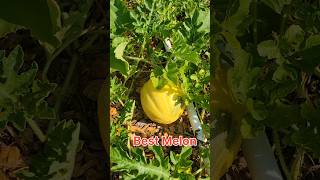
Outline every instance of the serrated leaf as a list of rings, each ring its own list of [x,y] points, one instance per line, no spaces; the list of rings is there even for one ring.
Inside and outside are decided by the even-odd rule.
[[[170,167],[169,160],[168,156],[166,159],[164,156],[164,154],[161,146],[149,146],[149,148],[154,154],[157,161],[161,167],[168,171],[169,171]]]
[[[161,166],[154,166],[151,159],[151,163],[147,163],[139,162],[135,160],[130,158],[127,153],[122,150],[122,149],[114,147],[111,147],[110,152],[111,163],[116,163],[112,166],[111,170],[115,172],[120,172],[118,171],[125,172],[129,173],[133,171],[134,171],[138,172],[133,176],[137,177],[139,176],[151,179],[169,179],[170,175],[170,172]]]
[[[29,171],[24,170],[19,173],[20,176],[27,180],[40,180],[44,179],[53,180],[67,180],[71,179],[73,171],[75,160],[76,153],[79,143],[80,123],[75,124],[71,121],[62,121],[57,124],[57,126],[49,133],[47,142],[43,150],[38,154],[32,157],[31,163]]]
[[[169,62],[166,67],[166,71],[167,70],[165,74],[165,76],[175,84],[179,83],[178,82],[178,75],[177,77],[179,70],[176,63],[172,62]]]
[[[43,81],[35,80],[32,85],[31,90],[31,92],[26,95],[21,97],[21,102],[24,107],[25,107],[25,111],[30,115],[32,116],[36,116],[38,118],[51,119],[55,118],[55,114],[53,108],[48,106],[48,105],[45,100],[45,99],[50,93],[54,91],[56,84],[52,83],[50,83],[47,81]]]
[[[112,34],[120,34],[124,31],[126,26],[131,27],[132,25],[132,21],[130,13],[124,4],[124,2],[123,1],[113,0],[111,1],[110,18],[110,25]]]
[[[36,63],[32,63],[31,68],[28,70],[20,74],[18,74],[18,70],[19,70],[23,63],[23,52],[20,46],[18,46],[11,52],[7,58],[3,57],[5,58],[0,59],[0,63],[2,63],[2,72],[1,77],[4,81],[0,83],[0,105],[4,105],[9,102],[16,102],[19,95],[20,95],[24,94],[27,88],[27,87],[31,85],[36,74],[38,67]]]
[[[28,118],[46,118],[50,119],[55,118],[55,114],[52,108],[48,106],[45,99],[54,89],[56,85],[46,81],[34,80],[37,72],[37,63],[32,63],[30,68],[26,71],[21,72],[21,68],[23,64],[23,52],[20,46],[18,46],[6,57],[3,56],[0,60],[1,68],[1,75],[2,81],[0,84],[0,108],[2,109],[4,116],[0,119],[2,126],[6,125],[7,121],[13,124],[17,129],[22,131],[25,127],[27,117]]]
[[[133,100],[129,99],[125,104],[122,111],[121,112],[118,118],[121,123],[125,123],[132,120],[134,114],[135,106],[135,100]]]

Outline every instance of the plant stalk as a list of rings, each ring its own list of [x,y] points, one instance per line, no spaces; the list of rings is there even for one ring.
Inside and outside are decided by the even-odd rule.
[[[273,131],[274,140],[275,146],[275,150],[277,155],[282,169],[285,175],[287,180],[291,180],[291,175],[288,167],[287,166],[282,152],[281,149],[280,139],[278,133],[275,131]]]
[[[49,123],[49,126],[47,132],[48,132],[53,128],[56,123],[56,122],[60,121],[60,117],[59,115],[62,103],[63,103],[65,96],[66,93],[69,86],[71,82],[72,76],[73,78],[74,71],[76,67],[77,62],[78,62],[79,57],[76,53],[73,57],[68,70],[68,73],[65,80],[61,91],[57,98],[57,100],[54,107],[56,115],[56,118],[51,120]]]
[[[293,162],[292,164],[291,171],[292,180],[298,180],[300,175],[300,169],[302,162],[303,164],[304,156],[304,150],[300,148],[298,148],[297,152],[296,157]]]
[[[46,141],[46,137],[38,125],[34,120],[30,118],[26,118],[26,120],[29,125],[39,140],[43,143]]]

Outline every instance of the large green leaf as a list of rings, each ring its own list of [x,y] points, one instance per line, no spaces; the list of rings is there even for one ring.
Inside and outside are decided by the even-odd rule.
[[[0,60],[1,66],[2,64],[1,71],[1,78],[2,80],[0,84],[0,105],[6,105],[6,103],[11,102],[15,102],[18,100],[18,96],[24,94],[28,87],[32,84],[33,80],[35,77],[38,67],[36,63],[32,63],[31,68],[25,72],[19,73],[18,72],[20,69],[23,63],[23,53],[22,49],[19,45],[10,53],[8,57],[5,57],[1,59]]]
[[[21,171],[20,176],[27,180],[67,180],[71,179],[72,174],[74,166],[76,153],[79,143],[80,123],[75,124],[71,121],[63,121],[59,122],[55,128],[49,133],[47,142],[43,150],[39,153],[33,156],[31,160],[30,169]]]
[[[151,150],[155,153],[156,159],[152,160],[148,163],[144,162],[144,160],[140,161],[140,162],[135,159],[134,159],[121,149],[122,148],[111,147],[111,154],[110,152],[111,163],[115,163],[116,164],[112,166],[111,170],[117,172],[117,171],[128,172],[136,171],[137,172],[135,176],[136,177],[154,179],[169,179],[170,175],[169,169],[165,168],[165,166],[169,167],[168,166],[167,164],[162,164],[161,162],[161,158],[164,159],[163,154],[161,147],[157,146],[159,147],[152,147]],[[136,157],[140,157],[143,156],[142,153],[141,155]],[[160,163],[159,161],[160,158]],[[135,178],[138,179],[140,178]]]
[[[120,34],[124,31],[124,27],[127,26],[132,26],[131,21],[132,23],[132,20],[130,14],[130,13],[124,4],[124,2],[122,1],[115,0],[111,0],[110,5],[110,24],[111,32],[114,34]]]
[[[39,38],[41,40],[49,43],[55,45],[57,45],[59,42],[55,36],[55,33],[59,30],[61,26],[60,21],[60,11],[57,5],[54,0],[46,0],[48,1],[40,0],[30,0],[26,1],[14,0],[8,1],[2,1],[1,3],[0,18],[10,23],[23,26],[31,29],[32,34]]]
[[[45,44],[45,46],[50,54],[54,54],[51,56],[54,57],[67,47],[73,42],[81,36],[87,32],[87,29],[83,29],[86,21],[89,14],[88,13],[92,5],[93,0],[80,0],[80,5],[79,9],[68,12],[68,15],[64,20],[63,26],[60,28],[56,35],[56,36],[61,42],[59,45]],[[59,12],[54,11],[54,14],[58,14]]]
[[[150,146],[149,148],[154,154],[154,159],[147,160],[143,150],[139,148],[132,149],[132,155],[134,156],[129,156],[124,150],[119,147],[111,147],[111,151],[110,155],[111,159],[111,163],[115,163],[114,164],[111,169],[115,172],[124,172],[125,179],[137,179],[135,180],[144,179],[162,179],[164,180],[177,178],[180,179],[196,179],[191,175],[192,166],[193,162],[189,159],[192,154],[192,147],[183,147],[179,155],[174,153],[175,152],[170,152],[170,160],[169,162],[169,158],[165,157],[161,146]],[[173,166],[171,166],[170,161],[173,164]]]
[[[10,23],[2,19],[0,19],[0,37],[1,37],[7,34],[8,33],[13,32],[17,29],[17,25]]]
[[[17,46],[7,57],[3,56],[3,51],[0,51],[0,107],[3,114],[0,118],[0,127],[3,128],[8,122],[12,123],[19,130],[23,130],[25,127],[27,118],[33,118],[50,119],[55,118],[55,114],[53,108],[49,107],[45,99],[51,92],[55,89],[56,85],[52,83],[45,81],[35,80],[36,75],[38,67],[36,63],[32,63],[29,69],[25,71],[22,71],[21,68],[23,65],[23,57],[24,55],[21,47]]]
[[[119,44],[115,49],[111,47],[110,65],[111,69],[114,70],[120,71],[123,75],[127,76],[129,71],[129,63],[124,59],[123,55],[126,47],[128,43],[129,42],[123,42]]]

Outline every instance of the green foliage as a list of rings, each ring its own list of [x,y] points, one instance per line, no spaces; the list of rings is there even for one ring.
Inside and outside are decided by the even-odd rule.
[[[33,34],[41,40],[49,43],[56,46],[59,42],[57,38],[55,37],[55,33],[61,28],[60,15],[60,11],[59,7],[54,0],[43,1],[39,0],[22,1],[14,0],[11,1],[6,1],[1,4],[2,9],[0,13],[0,17],[2,20],[0,22],[3,26],[4,21],[14,24],[23,26],[31,29]]]
[[[143,150],[139,148],[132,149],[132,156],[130,156],[124,151],[120,148],[115,147],[111,147],[111,151],[110,155],[112,163],[116,163],[112,167],[112,171],[119,172],[124,172],[123,179],[160,179],[164,180],[171,179],[195,179],[193,175],[190,173],[191,169],[192,161],[188,159],[192,153],[192,147],[183,147],[180,154],[170,153],[170,162],[168,157],[164,157],[162,147],[158,146],[150,146],[149,149],[154,153],[154,158],[149,160],[145,159],[145,155]]]
[[[55,89],[56,85],[45,81],[36,80],[35,78],[38,68],[37,63],[32,63],[29,68],[25,71],[21,71],[23,64],[23,52],[20,46],[17,46],[6,58],[4,55],[4,51],[0,51],[1,57],[0,55],[1,73],[1,77],[0,90],[1,94],[0,99],[1,117],[0,124],[2,129],[8,122],[13,123],[18,130],[23,130],[25,126],[26,121],[28,118],[33,119],[33,118],[48,119],[55,118],[54,110],[50,107],[48,105],[44,99]]]
[[[208,93],[209,75],[209,34],[210,14],[207,2],[203,1],[183,1],[179,0],[171,1],[135,1],[130,6],[122,1],[111,1],[111,35],[112,39],[110,64],[111,64],[111,72],[118,71],[127,79],[131,77],[138,72],[138,67],[145,62],[152,65],[152,71],[150,77],[157,86],[160,87],[167,83],[181,84],[185,94],[184,98],[186,104],[191,100],[195,102],[197,107],[209,110],[209,97]],[[165,49],[165,42],[167,38],[172,43],[172,48],[167,52]],[[152,48],[154,41],[156,44]]]
[[[35,0],[19,2],[15,0],[8,2],[2,2],[0,16],[0,37],[22,28],[30,29],[33,38],[40,41],[41,45],[45,48],[47,60],[45,67],[40,71],[44,74],[42,79],[38,79],[39,75],[37,62],[31,62],[24,63],[22,47],[18,46],[7,55],[4,51],[0,51],[0,129],[6,128],[6,124],[13,125],[18,131],[24,131],[27,123],[44,146],[43,148],[39,149],[40,152],[33,156],[28,164],[30,168],[18,172],[22,179],[71,179],[74,164],[79,142],[80,123],[75,124],[71,121],[59,121],[52,130],[49,126],[48,136],[44,135],[41,129],[37,123],[41,123],[50,124],[45,120],[50,120],[50,123],[55,124],[57,108],[53,109],[47,102],[47,98],[56,89],[56,84],[51,83],[47,80],[46,75],[52,61],[73,42],[90,30],[96,30],[96,26],[85,29],[85,26],[93,0],[79,0],[75,8],[60,10],[59,4],[54,0]]]
[[[120,102],[121,102],[126,99],[127,88],[122,84],[118,78],[114,77],[115,78],[110,79],[110,102],[113,104]]]
[[[313,94],[311,99],[306,79],[318,79],[319,53],[319,31],[318,20],[319,4],[310,1],[270,0],[255,1],[235,0],[228,4],[217,1],[215,23],[216,30],[213,37],[215,48],[215,60],[221,64],[227,64],[230,68],[227,75],[228,81],[233,100],[240,106],[245,107],[246,111],[239,121],[233,123],[239,125],[230,131],[236,132],[239,128],[243,138],[252,138],[267,127],[289,138],[280,142],[287,147],[300,149],[319,157],[319,121],[316,121],[316,116],[319,116],[319,103],[320,93]],[[278,17],[269,22],[270,17]],[[218,123],[230,123],[222,120]]]
[[[112,126],[111,125],[110,140],[110,144],[113,145],[117,145],[120,147],[125,147],[128,145],[126,144],[128,141],[128,131],[126,127],[127,123],[128,125],[132,119],[134,115],[135,108],[136,108],[134,100],[128,99],[121,110],[118,116],[115,117],[111,120],[114,122]]]
[[[39,180],[46,179],[51,180],[56,179],[67,180],[71,178],[73,171],[77,149],[79,144],[80,123],[75,124],[71,121],[60,121],[53,130],[49,132],[48,138],[44,148],[41,152],[33,156],[31,160],[31,166],[29,170],[23,170],[19,173],[22,178],[28,180]]]
[[[134,101],[129,100],[124,94],[128,95],[135,91],[135,80],[140,78],[142,72],[144,76],[149,76],[156,87],[160,88],[168,83],[180,85],[184,93],[182,99],[186,105],[190,102],[195,102],[196,107],[201,111],[209,112],[209,99],[210,61],[209,44],[210,20],[209,1],[201,0],[156,0],[134,1],[112,0],[110,10],[111,42],[110,57],[111,73],[115,78],[111,78],[111,102],[114,104],[121,103],[123,107],[119,116],[115,117],[111,129],[111,138],[112,150],[111,157],[113,162],[112,171],[115,172],[121,171],[120,176],[126,179],[194,179],[193,171],[193,164],[189,157],[192,152],[192,148],[183,148],[180,155],[170,151],[170,159],[164,156],[161,147],[148,147],[155,155],[154,159],[147,159],[144,150],[137,148],[131,148],[128,140],[129,136],[127,126],[132,116],[132,104]],[[201,164],[205,168],[196,170],[198,174],[206,168],[209,168],[209,157],[207,148],[203,148],[202,152],[199,156]],[[131,87],[128,89],[123,87]]]

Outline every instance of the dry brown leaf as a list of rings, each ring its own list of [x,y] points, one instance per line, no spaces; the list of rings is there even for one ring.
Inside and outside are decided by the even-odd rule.
[[[15,146],[7,146],[3,145],[1,146],[0,147],[0,167],[4,169],[13,169],[17,168],[22,167],[23,163],[22,159],[21,158],[20,150]]]
[[[113,118],[117,116],[118,114],[117,109],[111,106],[110,107],[110,118]]]

